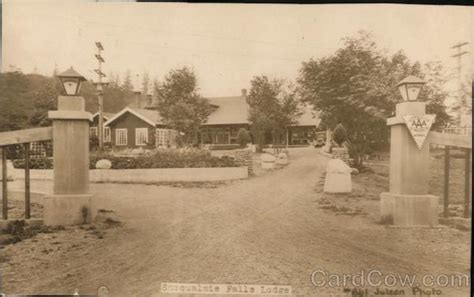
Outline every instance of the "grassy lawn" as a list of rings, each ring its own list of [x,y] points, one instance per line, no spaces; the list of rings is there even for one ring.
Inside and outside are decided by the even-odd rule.
[[[384,154],[380,160],[369,160],[366,165],[368,169],[356,175],[352,175],[352,192],[349,194],[335,194],[321,193],[320,208],[334,212],[338,215],[360,216],[365,217],[374,222],[379,221],[380,193],[389,191],[389,156]],[[450,217],[462,217],[463,213],[464,193],[464,166],[465,159],[460,158],[465,152],[453,149],[451,152],[449,200],[450,202]],[[439,197],[440,209],[440,216],[442,212],[444,189],[444,150],[433,150],[431,153],[429,178],[430,189],[430,193]],[[324,183],[324,176],[320,181],[321,187]]]
[[[464,181],[465,177],[464,168],[465,164],[464,151],[459,149],[451,149],[450,168],[449,193],[450,204],[464,204]],[[432,149],[430,163],[430,178],[429,182],[430,186],[430,193],[443,199],[444,191],[444,149]],[[368,166],[373,170],[376,175],[384,176],[388,177],[389,167],[388,168],[389,158],[389,154],[382,154],[382,160],[370,160]],[[387,188],[388,186],[388,178],[387,180]]]
[[[465,163],[465,159],[459,157],[464,155],[464,151],[452,149],[451,151],[450,166],[449,193],[449,198],[450,204],[464,204],[464,192],[465,168],[464,170]],[[432,157],[430,165],[430,185],[431,193],[442,198],[444,194],[444,150],[434,150],[431,155]],[[472,166],[471,168],[471,176],[472,174]]]

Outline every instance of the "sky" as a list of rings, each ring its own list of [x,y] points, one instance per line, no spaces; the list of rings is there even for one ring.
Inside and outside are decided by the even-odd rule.
[[[209,97],[240,95],[241,89],[250,87],[250,81],[254,76],[261,75],[295,81],[302,62],[330,55],[343,45],[342,38],[355,35],[360,30],[370,31],[379,47],[393,54],[401,48],[412,61],[426,62],[436,60],[442,61],[447,70],[454,71],[456,64],[451,56],[455,53],[451,46],[461,41],[472,42],[466,49],[473,53],[474,8],[458,6],[437,6],[370,4],[316,5],[152,3],[99,3],[91,1],[3,0],[3,71],[17,67],[26,73],[36,72],[42,74],[51,75],[55,67],[60,71],[73,67],[89,79],[97,79],[93,71],[97,66],[95,41],[100,41],[104,48],[102,55],[105,60],[103,71],[107,74],[111,72],[119,73],[123,77],[128,68],[134,76],[146,72],[160,80],[172,69],[185,66],[192,68],[197,75],[201,94]],[[466,74],[474,60],[470,54],[463,57],[463,67]]]

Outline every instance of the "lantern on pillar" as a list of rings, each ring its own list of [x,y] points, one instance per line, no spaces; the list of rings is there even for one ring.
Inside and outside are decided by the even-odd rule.
[[[62,84],[64,91],[67,96],[77,96],[79,93],[82,83],[82,82],[86,80],[82,75],[77,72],[71,67],[71,68],[62,73],[56,76],[60,79],[60,80]]]
[[[416,101],[420,92],[421,89],[425,83],[423,80],[414,76],[408,76],[397,84],[397,86],[404,101]]]

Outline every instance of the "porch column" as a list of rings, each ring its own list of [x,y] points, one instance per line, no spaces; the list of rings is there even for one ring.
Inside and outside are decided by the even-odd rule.
[[[74,96],[60,96],[58,99],[58,111],[49,111],[49,118],[53,120],[53,148],[54,186],[53,195],[44,197],[44,221],[45,225],[66,225],[86,223],[90,222],[95,215],[95,211],[93,203],[93,197],[89,192],[89,123],[91,119],[91,114],[85,111],[84,97]]]

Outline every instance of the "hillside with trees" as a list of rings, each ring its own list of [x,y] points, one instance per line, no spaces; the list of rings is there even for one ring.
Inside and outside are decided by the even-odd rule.
[[[31,127],[46,126],[50,125],[47,115],[48,110],[55,110],[57,107],[57,97],[63,91],[59,80],[55,77],[51,77],[35,74],[24,74],[20,72],[0,73],[0,131],[16,130]],[[104,88],[104,111],[109,112],[117,112],[130,103],[133,98],[132,89],[128,89],[116,80],[108,86]],[[94,113],[98,110],[97,99],[97,95],[95,87],[91,82],[85,81],[82,86],[81,91],[81,96],[85,97],[86,110]]]

